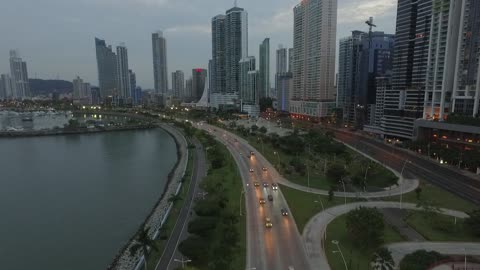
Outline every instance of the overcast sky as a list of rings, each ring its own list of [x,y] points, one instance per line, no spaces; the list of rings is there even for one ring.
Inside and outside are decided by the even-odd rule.
[[[224,14],[227,9],[233,6],[233,0],[4,0],[0,8],[0,73],[9,73],[9,49],[18,48],[22,57],[28,64],[29,78],[53,79],[58,78],[70,81],[77,75],[94,85],[98,84],[94,42],[94,37],[105,39],[108,44],[117,45],[121,42],[125,42],[128,49],[129,65],[137,75],[137,84],[145,88],[153,88],[153,76],[151,38],[151,33],[157,30],[163,30],[167,40],[169,78],[172,71],[180,69],[191,75],[191,69],[196,67],[207,68],[211,53],[210,19],[217,14]],[[293,7],[300,2],[296,0],[238,0],[238,5],[246,9],[249,21],[249,54],[258,57],[258,46],[265,37],[270,37],[272,65],[271,70],[273,75],[275,52],[279,43],[291,48],[293,36]],[[394,33],[397,0],[338,0],[338,16],[337,39],[348,36],[352,30],[368,30],[364,22],[369,16],[373,16],[379,31]]]

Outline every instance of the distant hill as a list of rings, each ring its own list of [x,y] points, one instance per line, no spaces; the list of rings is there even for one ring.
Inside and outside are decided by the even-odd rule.
[[[29,79],[30,86],[32,94],[32,95],[36,96],[37,95],[47,95],[53,93],[57,93],[62,94],[69,93],[73,92],[73,86],[72,82],[61,80],[51,80],[33,79]]]

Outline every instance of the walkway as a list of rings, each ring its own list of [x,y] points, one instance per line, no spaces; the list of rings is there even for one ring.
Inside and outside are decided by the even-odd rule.
[[[327,209],[313,217],[306,225],[302,236],[304,240],[308,258],[309,258],[311,269],[323,269],[325,270],[330,269],[325,253],[322,246],[323,237],[326,232],[328,224],[338,217],[361,206],[365,207],[388,208],[400,208],[400,204],[397,202],[358,202],[345,205],[341,205]],[[446,209],[441,209],[443,214],[459,218],[465,218],[469,216],[462,212]],[[401,208],[406,209],[419,210],[415,204],[407,203],[403,203]],[[331,240],[327,236],[327,241]]]

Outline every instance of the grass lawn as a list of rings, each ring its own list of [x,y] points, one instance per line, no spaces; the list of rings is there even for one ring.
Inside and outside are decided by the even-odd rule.
[[[281,185],[280,184],[280,188],[288,204],[297,225],[298,229],[301,235],[307,222],[316,214],[322,211],[322,207],[320,201],[321,200],[325,209],[344,203],[344,198],[335,197],[333,201],[329,202],[328,200],[328,196],[317,195],[300,191]],[[358,201],[357,199],[347,198],[347,203]]]
[[[427,182],[421,180],[420,186],[422,190],[421,195],[421,199],[426,201],[433,202],[437,207],[451,209],[460,211],[469,212],[478,208],[478,206],[455,195],[441,188]],[[415,192],[411,192],[403,195],[403,201],[412,203],[416,204],[418,201]],[[385,198],[382,200],[393,201],[399,201],[400,196],[395,196],[393,197]]]
[[[331,268],[333,270],[344,270],[345,268],[341,255],[332,251],[337,251],[337,246],[330,241],[335,240],[339,241],[340,248],[344,256],[347,263],[348,269],[363,270],[370,270],[370,262],[375,250],[359,249],[352,244],[348,237],[345,222],[346,224],[346,215],[342,215],[329,224],[327,228],[326,254]],[[385,244],[396,242],[400,242],[404,240],[393,228],[386,224],[384,234]]]
[[[453,241],[480,242],[480,238],[472,234],[464,224],[464,220],[458,218],[455,225],[455,218],[440,214],[428,218],[424,213],[417,211],[411,211],[406,220],[408,224],[429,241]]]
[[[163,252],[180,213],[180,211],[184,204],[184,200],[174,202],[172,209],[163,227],[164,233],[161,232],[159,238],[154,242],[159,251],[152,250],[149,255],[148,260],[148,269],[154,270],[163,253]],[[194,151],[190,150],[189,153],[189,157],[185,174],[183,186],[179,194],[184,199],[188,193],[188,188],[190,184],[193,168],[193,157]],[[164,237],[161,237],[162,233]]]

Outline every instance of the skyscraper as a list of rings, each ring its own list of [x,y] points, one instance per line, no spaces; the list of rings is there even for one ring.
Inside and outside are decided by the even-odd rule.
[[[432,0],[420,0],[416,1],[404,0],[398,0],[393,64],[392,89],[385,91],[384,117],[382,124],[386,136],[389,137],[409,139],[413,139],[413,126],[415,119],[422,117],[423,113],[425,83],[430,35],[432,4]]]
[[[105,99],[107,97],[112,97],[117,95],[117,80],[116,76],[117,70],[117,62],[115,53],[112,51],[112,47],[106,45],[105,40],[95,38],[96,54],[98,75],[98,79],[100,91],[100,95],[101,99]]]
[[[294,58],[294,50],[293,48],[289,48],[288,51],[288,72],[292,72],[293,74],[293,67],[295,59]]]
[[[249,78],[249,73],[256,70],[256,61],[254,56],[250,56],[244,58],[240,60],[240,97],[243,104],[248,104],[253,105],[258,104],[258,100],[256,97],[258,94],[258,88],[252,88],[252,82],[248,80],[253,78]],[[256,82],[255,83],[254,87],[257,87]]]
[[[22,61],[17,51],[12,49],[10,52],[10,68],[12,84],[12,93],[13,98],[24,99],[30,96],[30,87],[29,83],[27,67],[26,62]]]
[[[136,80],[136,75],[133,71],[129,69],[129,73],[130,89],[130,95],[132,103],[136,105],[137,104],[139,103],[139,98],[137,94],[136,87],[137,89]]]
[[[374,118],[374,110],[376,95],[376,78],[379,77],[391,76],[394,38],[392,34],[386,34],[382,32],[375,32],[367,33],[359,31],[353,31],[351,36],[344,38],[340,40],[339,59],[339,82],[337,86],[337,107],[342,108],[343,112],[344,121],[349,124],[362,128],[364,124],[374,124],[366,117],[370,111]]]
[[[442,1],[432,0],[432,20],[431,37],[430,42],[426,81],[424,112],[424,119],[444,121],[450,112],[473,117],[479,115],[480,99],[480,86],[479,73],[480,65],[478,61],[480,54],[480,2],[472,0],[446,0]],[[448,18],[448,24],[445,24],[445,18]]]
[[[240,73],[239,66],[239,60],[248,56],[248,21],[247,12],[242,8],[234,7],[226,11],[225,22],[225,53],[226,85],[226,93],[238,93],[240,85],[239,80]]]
[[[131,97],[131,89],[129,69],[128,62],[128,53],[127,49],[123,43],[116,48],[117,54],[117,62],[116,66],[117,70],[117,85],[118,97],[124,100],[124,102]]]
[[[187,99],[191,99],[191,98],[193,94],[193,80],[194,79],[190,78],[186,80],[185,85],[185,93],[184,98]]]
[[[163,33],[160,31],[152,34],[152,45],[153,57],[154,79],[154,84],[156,93],[159,94],[166,95],[168,88],[168,82],[167,59],[167,47],[166,40],[163,36]]]
[[[173,96],[178,99],[184,99],[185,97],[185,85],[184,72],[180,70],[178,70],[172,73],[172,86]]]
[[[287,54],[287,49],[280,46],[280,47],[276,52],[276,73],[284,73],[288,71],[287,68],[288,57]]]
[[[225,21],[226,15],[216,15],[212,20],[212,64],[210,74],[212,82],[211,86],[211,93],[226,93],[226,80],[225,57],[225,34]]]
[[[337,0],[311,0],[309,1],[303,1],[294,8],[294,52],[295,58],[293,66],[293,78],[294,82],[292,99],[290,103],[290,112],[300,117],[315,118],[327,116],[331,110],[335,107],[335,57],[337,13]]]
[[[293,86],[293,76],[291,72],[286,72],[282,73],[277,73],[276,76],[276,82],[277,104],[277,110],[279,111],[288,112],[290,108],[289,107],[292,92]]]
[[[85,83],[81,78],[77,76],[72,82],[73,86],[73,102],[77,104],[82,104],[84,105],[91,104],[92,100],[92,98],[91,87],[89,83]]]
[[[205,69],[197,68],[192,70],[192,102],[198,102],[202,96],[204,91],[205,91],[207,76],[207,70]]]
[[[260,80],[259,90],[260,98],[266,97],[270,97],[270,56],[270,40],[269,38],[265,38],[263,42],[260,44],[259,55],[259,68]]]

